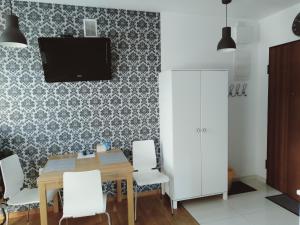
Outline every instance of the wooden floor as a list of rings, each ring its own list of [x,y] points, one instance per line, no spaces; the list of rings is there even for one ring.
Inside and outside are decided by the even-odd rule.
[[[171,211],[169,199],[165,198],[161,199],[160,196],[154,195],[156,196],[150,196],[140,197],[138,200],[138,208],[136,225],[199,225],[187,211],[179,204],[179,208],[174,216],[172,216]],[[127,225],[127,203],[124,199],[121,204],[114,201],[108,202],[108,211],[111,217],[112,225]],[[68,225],[108,225],[105,215],[92,217],[76,219],[68,219]],[[49,213],[49,225],[57,225],[60,218],[61,214]],[[10,219],[10,225],[26,225],[26,217],[22,217],[20,218]],[[40,223],[39,214],[30,216],[30,225],[39,225]],[[66,225],[67,223],[65,220],[61,225]]]

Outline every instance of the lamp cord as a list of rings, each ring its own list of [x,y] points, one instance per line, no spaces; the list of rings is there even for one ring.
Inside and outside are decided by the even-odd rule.
[[[228,23],[227,21],[228,11],[227,13],[228,8],[227,10],[228,4],[226,4],[226,28]]]
[[[12,0],[9,0],[10,10],[11,16],[13,14],[12,7]]]

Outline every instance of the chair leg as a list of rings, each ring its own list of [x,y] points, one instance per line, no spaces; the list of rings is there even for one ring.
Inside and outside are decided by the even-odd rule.
[[[6,225],[9,225],[9,212],[6,208],[5,212],[6,214]]]
[[[165,194],[165,185],[163,182],[161,185],[161,195],[160,196],[162,200],[163,198],[163,197]]]
[[[58,189],[59,200],[60,198],[61,207],[63,207],[63,199],[61,193],[60,189],[59,191]]]
[[[2,207],[4,207],[1,203],[0,205],[3,216],[3,218],[2,225],[4,225],[6,222],[6,213],[5,208]]]
[[[59,221],[59,225],[61,225],[61,222],[66,218],[62,217],[61,218]]]
[[[28,205],[27,214],[27,224],[29,224],[29,220],[30,212],[30,205]]]
[[[161,194],[164,195],[165,195],[165,183],[162,183],[161,186]]]
[[[135,189],[135,205],[134,209],[135,208],[134,215],[134,219],[136,222],[137,216],[137,199],[138,195],[137,197],[138,189],[136,184]]]
[[[108,220],[108,224],[111,225],[111,219],[109,213],[105,212],[106,215]]]

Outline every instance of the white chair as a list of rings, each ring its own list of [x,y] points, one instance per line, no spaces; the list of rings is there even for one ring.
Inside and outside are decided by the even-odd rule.
[[[143,141],[134,141],[132,150],[133,154],[133,166],[135,171],[133,174],[134,179],[136,183],[135,192],[135,219],[136,221],[137,207],[137,195],[138,189],[137,191],[138,186],[150,185],[155,184],[161,184],[162,192],[163,196],[165,193],[164,184],[169,182],[169,177],[160,172],[157,168],[157,164],[156,157],[154,141],[152,140],[147,140]]]
[[[23,190],[24,176],[23,172],[18,156],[16,155],[12,155],[0,161],[0,165],[5,189],[4,194],[4,198],[8,206],[18,206],[22,205],[28,206],[27,219],[27,223],[29,220],[29,215],[30,205],[33,204],[39,203],[39,196],[37,188],[32,189],[24,188]],[[54,198],[55,191],[47,191],[47,201],[49,202]],[[6,224],[10,223],[9,222],[9,213],[6,208]]]
[[[102,191],[102,186],[101,175],[99,170],[92,170],[94,171],[78,172],[65,172],[63,175],[63,194],[64,198],[63,211],[63,215],[58,224],[61,225],[62,220],[68,218],[76,218],[80,217],[93,216],[97,214],[106,214],[108,221],[109,225],[111,225],[110,217],[106,210],[106,201],[107,197]]]

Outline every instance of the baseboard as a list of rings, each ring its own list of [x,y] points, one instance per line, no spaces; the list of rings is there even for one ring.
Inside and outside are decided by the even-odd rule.
[[[263,183],[266,183],[266,178],[264,178],[258,175],[248,175],[250,176],[245,176],[236,178],[233,180],[238,180],[249,179],[253,179]]]
[[[261,182],[266,184],[267,182],[266,178],[262,177],[258,175],[256,175],[256,179]]]
[[[26,217],[27,215],[27,211],[19,211],[17,212],[11,212],[9,213],[9,217],[10,219],[22,217]],[[33,208],[35,209],[30,209],[30,215],[35,215],[39,214],[39,208]],[[50,206],[48,208],[48,213],[49,213],[53,212],[53,208],[54,207]],[[0,214],[0,220],[3,220],[4,219],[2,214],[1,216]]]
[[[162,192],[158,189],[156,190],[155,190],[144,192],[140,192],[138,193],[138,197],[144,197],[149,196],[158,195]],[[109,196],[108,198],[108,202],[116,201],[117,197],[115,196]],[[127,199],[127,195],[122,194],[122,200],[126,200]]]
[[[146,192],[142,192],[138,193],[138,197],[144,197],[148,196],[159,195],[160,194],[160,190],[155,190]],[[27,216],[27,211],[20,211],[16,212],[10,212],[9,214],[9,218],[17,218],[25,216]],[[36,215],[40,213],[39,208],[32,208],[34,209],[30,209],[30,215]],[[117,197],[115,196],[110,196],[109,198],[108,196],[108,201],[111,202],[116,201]],[[54,212],[53,211],[53,206],[49,206],[48,209],[48,213]],[[127,199],[127,197],[126,195],[122,195],[122,199],[125,200]],[[0,220],[3,220],[3,215],[0,215]]]

